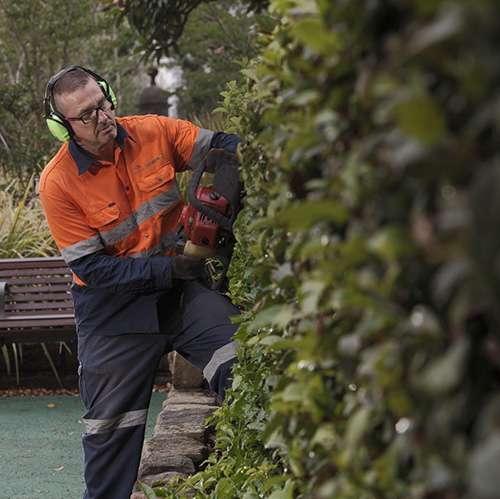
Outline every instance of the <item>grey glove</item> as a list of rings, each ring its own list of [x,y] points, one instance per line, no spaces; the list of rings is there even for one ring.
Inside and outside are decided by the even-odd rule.
[[[239,162],[236,154],[232,153],[220,148],[216,148],[211,150],[207,153],[206,160],[206,166],[205,170],[209,173],[215,173],[217,167],[223,163],[227,163],[232,165],[236,168],[238,168]]]
[[[174,279],[193,280],[199,277],[202,273],[205,267],[205,259],[199,258],[195,258],[187,256],[182,255],[178,255],[173,258],[172,265],[172,276]]]

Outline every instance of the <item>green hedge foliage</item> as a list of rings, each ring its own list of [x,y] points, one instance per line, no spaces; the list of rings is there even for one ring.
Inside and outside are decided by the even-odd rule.
[[[498,389],[500,360],[500,169],[499,158],[500,4],[494,0],[273,0],[266,13],[256,16],[255,38],[261,52],[256,59],[244,62],[245,85],[230,84],[219,110],[227,113],[228,129],[246,139],[241,149],[242,171],[248,194],[238,225],[239,244],[232,268],[232,298],[245,310],[237,336],[242,346],[229,403],[217,412],[218,451],[210,457],[206,470],[193,476],[173,494],[195,489],[200,497],[212,493],[216,498],[293,497],[354,499],[371,498],[497,497],[500,489],[500,393]]]

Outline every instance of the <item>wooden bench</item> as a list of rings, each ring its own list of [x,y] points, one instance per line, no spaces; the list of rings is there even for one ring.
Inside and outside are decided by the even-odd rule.
[[[70,293],[70,288],[72,281],[72,273],[62,258],[58,257],[46,257],[44,258],[30,258],[0,259],[0,343],[17,343],[72,340],[76,340],[76,331],[73,306]]]

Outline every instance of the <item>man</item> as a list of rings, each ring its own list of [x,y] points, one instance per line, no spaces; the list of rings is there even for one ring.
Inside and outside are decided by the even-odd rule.
[[[137,476],[151,391],[159,360],[167,352],[175,350],[203,371],[212,389],[224,397],[225,389],[230,386],[231,366],[236,360],[236,342],[231,340],[237,328],[229,318],[239,312],[227,298],[204,287],[195,280],[203,272],[204,260],[175,254],[179,216],[184,204],[174,174],[194,166],[212,150],[234,152],[240,139],[233,135],[205,130],[185,121],[153,115],[118,118],[114,116],[116,98],[108,83],[94,72],[79,66],[70,66],[49,80],[44,102],[46,122],[54,136],[65,142],[43,171],[40,182],[40,195],[51,231],[62,255],[75,275],[72,289],[78,337],[80,392],[86,409],[83,442],[85,461],[86,499],[128,499]]]

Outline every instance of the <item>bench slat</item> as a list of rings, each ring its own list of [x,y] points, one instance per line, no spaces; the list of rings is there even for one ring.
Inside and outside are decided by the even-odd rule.
[[[30,326],[42,326],[40,325],[48,326],[69,325],[74,324],[74,318],[73,314],[64,314],[53,315],[49,316],[45,315],[17,316],[0,318],[0,326],[10,327],[17,326],[21,327]]]
[[[46,285],[40,285],[35,288],[31,285],[22,285],[10,286],[9,294],[13,294],[34,293],[36,290],[36,293],[45,293],[49,291],[70,293],[70,283],[66,282],[58,283],[52,283],[52,282]]]
[[[6,295],[6,301],[14,302],[25,302],[32,301],[36,302],[53,301],[62,302],[66,301],[71,302],[71,295],[68,290],[64,290],[59,292],[55,292],[50,286],[45,292],[41,293],[37,291],[33,292],[31,289],[29,292],[19,293],[12,293],[12,289],[10,286]]]
[[[65,275],[71,273],[66,265],[66,268],[62,267],[46,267],[36,267],[14,268],[8,269],[0,268],[0,278],[4,277],[19,277],[37,275]]]
[[[14,290],[18,287],[31,285],[35,290],[39,284],[44,284],[49,285],[53,283],[56,284],[67,284],[68,289],[72,282],[68,281],[69,276],[65,276],[49,277],[38,275],[40,276],[32,276],[24,278],[12,277],[1,278],[0,281],[8,282],[10,287]]]
[[[49,313],[58,315],[60,310],[62,314],[63,313],[72,313],[73,309],[72,305],[68,303],[65,307],[64,304],[60,304],[59,307],[55,307],[53,303],[39,304],[33,304],[29,303],[22,306],[16,304],[12,305],[6,304],[4,317],[14,317],[17,315],[40,315]]]

